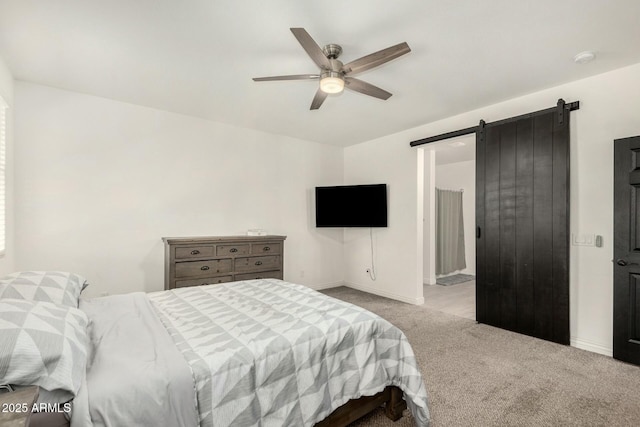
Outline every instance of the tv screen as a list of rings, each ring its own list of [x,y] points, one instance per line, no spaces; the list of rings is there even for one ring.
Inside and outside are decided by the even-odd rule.
[[[316,227],[387,227],[387,197],[386,184],[369,185],[336,186],[328,187],[316,187]]]

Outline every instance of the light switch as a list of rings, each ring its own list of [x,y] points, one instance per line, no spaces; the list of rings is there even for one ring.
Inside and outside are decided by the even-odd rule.
[[[595,246],[595,235],[593,234],[572,234],[572,245],[575,246]]]

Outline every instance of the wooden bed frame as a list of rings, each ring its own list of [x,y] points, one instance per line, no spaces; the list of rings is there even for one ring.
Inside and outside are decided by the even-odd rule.
[[[393,421],[399,420],[407,406],[403,398],[403,393],[397,386],[387,386],[384,390],[373,396],[365,396],[358,399],[353,399],[337,409],[322,421],[316,424],[315,427],[344,427],[375,410],[384,404],[385,406],[385,415]],[[68,420],[60,413],[38,413],[32,414],[30,427],[67,427],[70,425]]]
[[[314,426],[317,427],[344,427],[375,410],[384,404],[385,406],[385,416],[395,422],[401,418],[404,410],[407,406],[403,398],[403,393],[397,386],[387,386],[384,390],[372,396],[364,396],[358,399],[353,399],[337,409],[325,419]]]

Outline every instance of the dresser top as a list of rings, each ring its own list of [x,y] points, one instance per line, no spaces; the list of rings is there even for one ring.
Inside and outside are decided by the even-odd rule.
[[[242,235],[238,235],[236,236],[207,236],[185,237],[163,237],[162,239],[166,244],[181,243],[190,243],[215,242],[242,241],[285,240],[287,236],[275,235],[254,236]]]

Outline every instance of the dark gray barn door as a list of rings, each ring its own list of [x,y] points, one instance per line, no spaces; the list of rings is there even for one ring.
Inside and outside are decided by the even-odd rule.
[[[640,180],[640,136],[616,140],[614,146],[614,285],[613,357],[617,359],[636,364],[640,364]]]
[[[560,107],[480,126],[476,139],[477,170],[476,175],[477,269],[476,292],[476,319],[480,322],[563,344],[569,344],[569,112]]]

